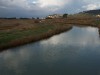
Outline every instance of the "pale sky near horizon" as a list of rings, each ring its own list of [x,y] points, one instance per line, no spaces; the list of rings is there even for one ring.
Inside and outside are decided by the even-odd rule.
[[[100,7],[100,0],[0,0],[0,17],[39,17],[46,16],[50,14],[54,14],[59,13],[57,14],[70,13],[68,14],[72,13],[76,13],[82,11],[88,10],[99,9]]]

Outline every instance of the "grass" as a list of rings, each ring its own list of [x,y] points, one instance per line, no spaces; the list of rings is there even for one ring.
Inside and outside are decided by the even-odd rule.
[[[100,25],[100,20],[97,20],[95,21],[96,25]]]
[[[58,34],[62,32],[66,31],[72,28],[72,25],[77,25],[90,26],[94,26],[100,28],[100,23],[99,19],[98,21],[96,17],[88,15],[84,14],[86,15],[81,14],[77,15],[76,14],[74,15],[69,15],[67,19],[59,18],[61,19],[46,19],[43,21],[39,23],[40,20],[34,20],[28,19],[30,20],[26,19],[28,20],[18,19],[13,19],[11,20],[7,19],[9,20],[5,19],[0,19],[0,50],[1,50],[17,46],[25,44],[32,42],[34,42],[44,39],[48,38],[56,34]]]
[[[96,17],[92,15],[86,14],[76,14],[72,15],[69,15],[67,19],[67,23],[70,24],[75,24],[89,26],[94,26],[98,25],[94,22],[96,22]]]
[[[38,40],[44,39],[50,37],[54,35],[70,29],[71,27],[72,29],[72,26],[68,24],[65,23],[67,22],[61,22],[54,20],[56,21],[52,20],[46,20],[45,22],[39,23],[34,23],[34,22],[33,20],[29,21],[25,20],[23,22],[19,20],[14,20],[13,19],[13,26],[12,24],[12,20],[2,20],[7,22],[2,23],[0,26],[1,30],[0,28],[0,49],[2,50],[8,48],[17,46],[25,44],[31,42],[40,41]],[[7,26],[8,21],[9,23]],[[16,22],[18,21],[18,23]],[[15,21],[15,24],[14,22]]]

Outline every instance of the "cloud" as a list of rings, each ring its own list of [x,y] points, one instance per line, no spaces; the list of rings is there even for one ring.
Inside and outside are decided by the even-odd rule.
[[[52,12],[57,11],[61,9],[66,5],[70,4],[71,2],[71,0],[48,0],[50,1],[44,0],[39,0],[31,2],[35,5],[36,5],[42,9],[46,9],[44,10]]]
[[[70,0],[48,0],[50,1],[44,0],[40,0],[34,1],[36,0],[31,1],[25,0],[19,0],[21,1],[17,0],[1,0],[0,2],[0,6],[3,7],[17,8],[20,8],[18,9],[22,8],[28,10],[32,10],[36,9],[34,10],[39,9],[48,9],[48,10],[52,8],[53,9],[57,8],[55,9],[59,8],[58,9],[62,8],[62,7],[72,1]]]
[[[45,16],[49,14],[58,13],[66,13],[66,12],[70,13],[74,13],[79,12],[85,10],[90,10],[100,8],[100,1],[98,0],[93,1],[95,0],[90,1],[92,0],[80,0],[82,1],[78,0],[0,0],[0,17],[3,16],[25,16],[25,17],[27,16],[31,17],[30,16],[34,17],[32,16],[38,16],[36,17],[41,16]]]
[[[46,47],[50,46],[51,45],[55,46],[64,45],[66,44],[66,46],[72,46],[70,45],[75,46],[85,47],[90,45],[91,47],[91,45],[95,46],[99,46],[100,44],[99,43],[100,41],[97,40],[99,40],[98,36],[100,35],[95,33],[98,33],[98,29],[96,28],[89,27],[85,28],[81,28],[81,29],[77,27],[75,27],[70,31],[66,33],[68,34],[62,33],[64,34],[57,35],[53,37],[52,36],[49,40],[45,40],[40,42],[41,44],[42,45]],[[80,30],[80,32],[78,31],[76,30]],[[84,34],[79,34],[82,33]],[[81,36],[78,36],[79,35]],[[95,37],[96,36],[98,37]],[[65,39],[67,40],[64,40]]]
[[[40,7],[62,7],[66,4],[70,2],[70,0],[48,0],[50,1],[44,0],[38,0],[38,1],[40,5]]]
[[[86,6],[81,7],[87,10],[92,10],[100,8],[100,4],[89,4]]]

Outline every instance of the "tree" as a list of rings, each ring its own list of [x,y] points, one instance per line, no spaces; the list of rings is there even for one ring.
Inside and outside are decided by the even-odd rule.
[[[39,19],[39,17],[36,18]]]
[[[63,14],[63,18],[67,18],[68,14]]]

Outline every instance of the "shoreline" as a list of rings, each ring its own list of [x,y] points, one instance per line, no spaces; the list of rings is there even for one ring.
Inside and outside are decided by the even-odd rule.
[[[61,33],[69,30],[72,29],[72,25],[66,24],[68,25],[52,25],[50,26],[54,28],[52,29],[49,28],[47,31],[39,33],[39,34],[32,35],[23,37],[24,38],[20,38],[13,40],[12,40],[5,44],[1,45],[0,46],[0,51],[2,51],[6,49],[12,48],[23,45],[30,43],[32,43],[33,41],[33,43],[41,40],[49,38],[53,36]],[[48,26],[44,26],[44,28],[42,30],[45,30],[45,27],[46,27]],[[41,28],[40,27],[40,29],[41,29]]]
[[[88,20],[81,20],[83,19],[79,20],[75,19],[74,20],[68,19],[47,19],[41,23],[34,23],[34,20],[19,20],[13,19],[15,20],[4,20],[2,21],[1,19],[2,24],[1,22],[0,29],[1,27],[0,32],[1,30],[0,35],[0,51],[2,51],[6,49],[12,48],[23,45],[30,43],[32,43],[33,41],[33,43],[41,40],[49,38],[53,36],[69,30],[72,29],[73,25],[75,24],[77,26],[89,26],[96,27],[100,29],[99,25],[97,25],[95,24],[95,20],[92,19]],[[4,22],[4,26],[3,24]]]

